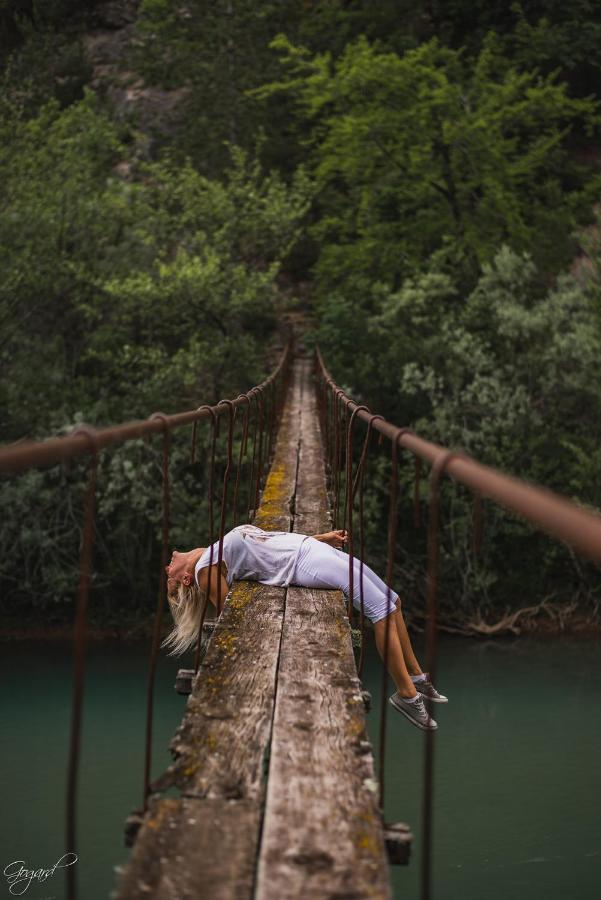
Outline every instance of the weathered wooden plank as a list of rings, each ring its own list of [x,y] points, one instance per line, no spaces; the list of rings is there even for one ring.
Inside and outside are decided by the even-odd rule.
[[[297,587],[288,589],[281,652],[265,814],[257,880],[256,900],[285,900],[289,898],[391,898],[383,831],[375,795],[376,787],[371,749],[365,730],[364,706],[354,664],[347,621],[339,592],[317,591]]]
[[[144,897],[250,898],[265,790],[264,765],[269,746],[285,589],[248,582],[239,582],[226,603],[187,702],[185,717],[170,745],[176,759],[161,778],[161,787],[178,786],[183,796],[177,804],[170,798],[155,800],[152,813],[147,814],[115,897],[121,900]]]
[[[284,618],[285,589],[241,581],[228,598],[187,703],[185,716],[170,745],[176,760],[154,785],[158,791],[175,784],[182,793],[177,799],[153,795],[131,858],[112,897],[119,900],[145,897],[218,900],[290,897],[389,897],[384,838],[374,793],[373,762],[365,731],[363,705],[341,593],[288,588]],[[268,478],[254,522],[264,528],[315,533],[331,528],[321,445],[308,361],[298,359]],[[266,797],[266,768],[270,751],[269,780]],[[259,847],[264,805],[265,815],[262,843]]]
[[[154,784],[156,791],[176,786],[183,795],[177,799],[153,796],[128,863],[113,896],[118,900],[134,900],[141,897],[192,898],[251,900],[265,793],[265,769],[273,717],[276,676],[286,589],[240,581],[229,595],[188,698],[185,715],[170,744],[175,760]],[[273,530],[290,530],[300,438],[302,386],[296,371],[278,434],[275,452],[254,522],[261,527]]]
[[[381,817],[377,803],[373,758],[365,727],[365,707],[356,671],[342,592],[288,588],[282,641],[265,813],[257,878],[256,900],[285,900],[289,898],[391,898],[387,857]],[[315,394],[305,389],[301,420],[301,435],[293,530],[310,535],[332,528],[327,494],[322,444],[317,422]],[[306,382],[309,376],[306,367],[302,374]]]
[[[252,897],[255,872],[255,857],[251,851],[256,846],[253,839],[259,832],[262,808],[255,801],[214,798],[160,798],[155,795],[151,799],[144,827],[150,836],[140,833],[127,868],[122,876],[119,889],[110,896],[130,900],[149,897],[164,900],[228,900]]]
[[[301,423],[302,387],[301,374],[297,364],[294,368],[288,396],[279,430],[273,459],[254,521],[256,525],[267,530],[291,530],[292,511],[296,488],[298,457]]]

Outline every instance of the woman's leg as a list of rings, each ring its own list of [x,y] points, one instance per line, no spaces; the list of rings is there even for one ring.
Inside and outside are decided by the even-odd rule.
[[[404,697],[414,697],[417,693],[407,669],[402,649],[397,621],[400,617],[400,613],[394,605],[397,595],[391,592],[390,603],[388,599],[388,590],[384,582],[364,566],[364,601],[365,613],[369,619],[376,619],[374,626],[376,646],[381,657],[386,660],[388,670],[395,683],[399,694]],[[299,556],[294,576],[294,583],[307,587],[339,589],[348,597],[350,587],[349,582],[349,555],[318,542],[307,542],[303,547],[303,552]],[[353,601],[356,607],[360,602],[360,594],[358,568],[358,562],[355,558]],[[386,624],[387,609],[393,610],[389,613],[390,623]],[[386,632],[388,632],[388,650],[386,654]],[[374,580],[369,577],[370,573]]]
[[[410,675],[418,675],[423,673],[413,650],[404,619],[402,614],[400,600],[396,603],[398,613],[395,617],[395,623],[402,651],[407,668]]]
[[[393,617],[406,667],[410,675],[419,675],[422,671],[413,649],[404,620],[401,609],[400,597],[395,601],[398,614]],[[365,588],[366,581],[370,582],[383,592],[387,592],[386,584],[369,566],[364,563],[362,568]],[[355,556],[353,561],[354,585],[358,585],[360,581],[360,560]],[[339,557],[343,559],[348,567],[349,554],[335,548],[332,548]]]
[[[382,619],[374,623],[374,633],[376,645],[380,656],[387,664],[387,668],[396,686],[398,693],[405,698],[411,698],[417,695],[417,691],[408,672],[399,638],[397,620],[400,615],[398,611],[389,616],[390,621],[387,627],[387,618]],[[386,644],[386,633],[388,629],[388,653],[385,652]]]

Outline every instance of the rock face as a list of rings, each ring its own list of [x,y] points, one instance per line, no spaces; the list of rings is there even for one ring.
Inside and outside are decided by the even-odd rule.
[[[137,28],[139,0],[110,0],[98,4],[91,18],[94,29],[85,33],[82,40],[92,71],[89,86],[109,101],[117,119],[132,125],[140,133],[136,154],[143,157],[152,157],[154,148],[162,135],[172,133],[182,116],[181,101],[191,93],[187,87],[170,90],[147,85],[141,75],[133,69],[133,59],[136,48],[141,43]]]

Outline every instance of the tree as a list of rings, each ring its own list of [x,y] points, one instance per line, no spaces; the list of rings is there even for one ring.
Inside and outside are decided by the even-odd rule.
[[[319,216],[313,232],[321,247],[316,273],[324,292],[344,284],[358,294],[374,279],[395,286],[442,245],[451,243],[456,259],[461,255],[472,278],[503,241],[519,251],[529,251],[543,271],[552,271],[569,259],[575,246],[569,234],[585,204],[586,175],[566,156],[565,139],[576,121],[591,132],[599,122],[596,101],[572,98],[554,77],[516,69],[502,53],[497,38],[489,34],[473,67],[463,54],[433,40],[402,55],[380,51],[362,38],[350,45],[336,62],[327,53],[313,56],[281,37],[276,44],[291,75],[264,88],[262,95],[282,90],[294,94],[300,114],[310,126],[313,164],[319,188]]]

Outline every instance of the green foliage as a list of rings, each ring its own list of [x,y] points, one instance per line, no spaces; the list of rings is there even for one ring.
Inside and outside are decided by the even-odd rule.
[[[264,109],[248,97],[249,91],[278,74],[278,62],[269,48],[270,41],[283,27],[294,30],[301,13],[301,5],[247,0],[222,0],[216,3],[194,0],[184,3],[172,3],[165,0],[143,0],[138,17],[138,45],[134,63],[147,82],[174,90],[182,90],[181,122],[176,135],[169,135],[168,143],[180,156],[188,156],[202,172],[212,175],[221,173],[227,158],[223,150],[224,142],[234,143],[248,150],[253,150],[260,135],[265,137],[262,147],[263,156],[269,165],[279,162],[288,173],[293,170],[292,161],[300,161],[300,156],[290,137],[289,113],[285,104],[274,103]]]
[[[313,56],[281,39],[276,43],[290,71],[290,78],[265,87],[263,95],[284,89],[295,96],[302,116],[312,127],[313,160],[319,191],[319,218],[312,231],[321,249],[316,269],[319,287],[325,291],[344,283],[352,293],[362,292],[367,281],[397,284],[445,243],[463,256],[467,275],[473,275],[503,241],[518,250],[530,252],[543,270],[554,269],[574,252],[569,233],[584,202],[585,174],[568,160],[563,142],[576,121],[590,132],[600,122],[595,101],[571,98],[555,77],[517,70],[503,54],[496,38],[489,34],[474,65],[464,55],[433,40],[402,55],[381,52],[362,38],[348,46],[334,63],[328,54]],[[598,183],[598,179],[589,185],[589,194]]]
[[[433,265],[430,269],[406,279],[398,291],[373,290],[369,312],[356,309],[349,342],[339,341],[334,323],[351,319],[346,299],[335,297],[321,306],[322,323],[317,335],[333,374],[365,403],[400,424],[410,424],[420,435],[450,447],[461,447],[481,461],[572,496],[576,500],[597,509],[601,506],[601,473],[599,451],[601,440],[601,332],[598,300],[593,283],[580,284],[572,276],[562,275],[552,289],[542,290],[532,259],[503,246],[483,271],[472,293],[463,302],[451,276]],[[487,605],[502,605],[508,596],[525,605],[546,591],[574,590],[574,563],[565,551],[491,505],[487,515],[485,557],[476,561],[471,552],[471,511],[469,495],[457,488],[448,490],[444,550],[445,589],[449,611],[460,600],[466,613]],[[423,589],[424,548],[410,527],[403,528],[402,570],[418,591]],[[382,462],[375,472],[376,503],[371,512],[371,546],[375,553],[384,528],[388,487]],[[402,497],[412,496],[412,473],[404,464]],[[592,590],[593,576],[583,568],[577,575]],[[408,499],[401,520],[406,524],[412,517]],[[527,561],[537,558],[534,569]]]
[[[0,1],[0,175],[4,189],[0,205],[0,440],[61,433],[84,420],[100,425],[161,410],[172,411],[236,393],[265,375],[265,353],[276,324],[277,277],[282,270],[305,283],[312,268],[319,339],[333,374],[350,392],[386,417],[597,507],[601,502],[599,438],[601,298],[599,222],[592,224],[600,183],[595,164],[599,117],[597,101],[588,95],[601,65],[600,24],[595,0],[529,0],[502,5],[480,0],[417,4],[401,0],[331,0],[301,4],[141,0],[135,23],[120,33],[118,12],[92,0]],[[159,440],[115,449],[100,458],[95,610],[102,616],[152,603],[160,537],[160,444]],[[35,472],[0,484],[0,497],[13,514],[0,528],[1,575],[14,605],[32,596],[41,607],[60,610],[75,584],[85,470],[76,464],[68,471]],[[442,563],[449,607],[460,597],[465,612],[526,600],[559,586],[589,588],[588,572],[522,524],[491,508],[486,513],[486,556],[476,560],[470,550],[471,512],[463,491],[448,488]],[[175,435],[172,450],[172,539],[182,547],[207,540],[206,428],[199,430],[199,464],[189,464],[189,433]],[[370,560],[382,568],[389,461],[377,456],[370,463]],[[399,570],[406,584],[423,589],[423,536],[403,526]],[[582,248],[579,271],[586,284],[562,275]],[[124,95],[133,84],[141,97],[142,116]],[[412,471],[402,470],[403,496],[410,496]],[[86,31],[101,39],[92,52]],[[221,445],[216,485],[224,470]]]
[[[128,138],[103,111],[96,95],[87,89],[83,100],[64,109],[52,99],[31,119],[13,104],[5,103],[0,121],[0,177],[5,186],[0,215],[0,375],[1,437],[4,441],[61,433],[83,419],[97,426],[149,415],[155,408],[171,412],[239,393],[262,379],[275,323],[276,275],[295,240],[311,199],[312,184],[300,169],[287,187],[276,173],[267,174],[242,149],[231,147],[229,164],[221,181],[208,180],[187,161],[176,163],[168,154],[154,162],[129,164],[123,177]],[[58,477],[51,471],[1,483],[0,496],[17,515],[0,527],[4,579],[15,588],[8,597],[22,597],[37,581],[36,598],[47,604],[64,596],[66,557],[72,576],[77,554],[78,516],[71,508],[82,495],[84,481],[74,476],[73,490],[50,500]],[[139,593],[149,584],[139,573],[156,561],[159,530],[160,467],[148,448],[129,445],[107,457],[102,466],[98,529],[104,540],[104,576],[106,582]],[[174,445],[173,466],[183,468],[180,491],[206,490],[203,479],[185,469],[190,437]],[[204,499],[178,532],[197,542],[207,523],[193,536],[189,528],[207,514]],[[31,558],[32,547],[42,533],[38,559]],[[27,519],[31,523],[20,537],[17,529]],[[198,437],[201,455],[207,440]]]

